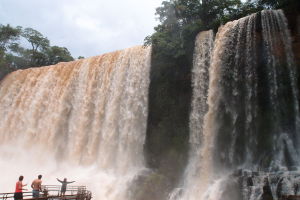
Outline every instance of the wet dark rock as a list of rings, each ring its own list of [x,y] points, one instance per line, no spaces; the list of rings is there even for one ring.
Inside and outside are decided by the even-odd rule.
[[[140,200],[149,200],[158,199],[162,198],[167,199],[168,194],[167,192],[171,185],[166,176],[163,175],[153,171],[145,171],[145,173],[137,177],[133,184],[132,183],[133,186],[130,191],[129,198],[129,199]]]

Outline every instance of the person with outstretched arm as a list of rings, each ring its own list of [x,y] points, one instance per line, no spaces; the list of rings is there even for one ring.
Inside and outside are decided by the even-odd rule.
[[[68,182],[66,177],[65,179],[64,177],[64,180],[62,181],[57,178],[57,179],[61,184],[62,182],[61,191],[61,195],[64,196],[65,196],[66,188],[67,188],[67,184],[74,183],[75,181]]]
[[[23,190],[27,190],[22,187],[27,186],[27,184],[22,185],[24,184],[22,182],[24,178],[24,176],[20,176],[18,181],[16,183],[16,187],[14,195],[14,200],[22,200],[23,198]]]

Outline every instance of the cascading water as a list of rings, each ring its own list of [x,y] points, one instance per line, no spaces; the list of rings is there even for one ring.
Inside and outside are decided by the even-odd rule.
[[[195,51],[193,61],[192,81],[193,93],[192,104],[192,108],[190,116],[190,123],[189,125],[191,134],[190,135],[190,140],[191,148],[195,150],[190,152],[196,152],[196,149],[198,150],[201,142],[203,127],[204,116],[208,110],[207,101],[208,90],[209,78],[209,68],[211,60],[211,53],[213,49],[214,34],[212,30],[208,31],[200,32],[196,38],[195,47]]]
[[[298,164],[299,152],[299,108],[296,68],[294,64],[290,37],[285,16],[281,10],[275,11],[265,11],[228,23],[219,29],[214,44],[214,49],[211,56],[211,63],[207,62],[203,69],[209,69],[208,109],[203,121],[203,111],[206,105],[202,104],[201,110],[194,105],[198,98],[195,94],[199,90],[194,83],[193,88],[192,108],[190,120],[191,144],[190,158],[182,189],[177,196],[172,194],[172,199],[193,200],[206,200],[243,199],[249,199],[241,191],[239,187],[244,178],[237,178],[237,174],[227,176],[233,171],[240,168],[254,170],[265,171],[292,170]],[[263,180],[267,174],[254,178],[259,186],[262,186]],[[262,190],[260,189],[257,194],[251,196],[253,200],[260,197]],[[196,45],[195,55],[201,56],[203,54]],[[206,82],[208,78],[201,74],[199,82]],[[198,124],[193,126],[197,114]],[[205,102],[206,95],[201,96]],[[198,62],[194,62],[194,69]],[[193,142],[195,138],[199,142]],[[213,45],[209,45],[208,49]]]
[[[213,55],[213,59],[212,68],[220,68],[221,72],[218,78],[219,82],[218,88],[220,95],[219,102],[214,102],[219,104],[214,123],[219,127],[216,131],[216,148],[214,152],[214,157],[217,165],[230,168],[243,165],[245,167],[258,170],[267,169],[273,170],[286,169],[298,164],[298,157],[299,137],[297,134],[299,127],[298,89],[296,83],[296,67],[293,61],[291,46],[291,41],[285,17],[282,11],[263,11],[259,14],[255,14],[245,18],[227,24],[219,31],[225,35],[221,38],[217,38],[216,45],[221,39],[223,42],[219,49],[214,50],[220,55]],[[219,63],[213,63],[219,59]]]
[[[212,30],[208,31],[200,32],[196,38],[194,55],[193,59],[192,82],[193,89],[192,102],[189,127],[190,127],[190,157],[188,165],[185,174],[185,179],[183,185],[183,189],[188,188],[188,190],[175,189],[170,196],[170,200],[180,199],[182,195],[189,199],[194,199],[195,193],[199,192],[200,179],[194,179],[193,176],[197,175],[201,169],[201,153],[200,148],[203,136],[203,126],[204,116],[207,111],[208,107],[207,102],[207,97],[209,78],[209,69],[211,58],[211,52],[213,48],[213,43],[214,35]]]
[[[149,79],[151,48],[135,47],[128,49],[86,59],[66,63],[62,63],[52,66],[16,71],[9,75],[1,82],[0,89],[0,172],[2,173],[0,183],[2,190],[7,191],[14,191],[14,183],[20,174],[25,175],[25,182],[30,183],[39,174],[44,174],[44,184],[57,184],[55,177],[74,179],[78,184],[87,185],[93,192],[95,199],[120,200],[128,200],[128,189],[132,181],[144,169],[143,150],[146,129]]]

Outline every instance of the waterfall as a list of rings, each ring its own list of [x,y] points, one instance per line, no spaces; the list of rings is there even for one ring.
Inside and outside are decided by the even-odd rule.
[[[214,133],[216,137],[216,148],[212,155],[217,165],[223,167],[230,168],[242,165],[249,168],[257,169],[268,168],[272,170],[285,169],[298,164],[298,156],[299,138],[297,134],[299,127],[298,89],[296,82],[296,67],[293,61],[293,56],[291,48],[291,41],[285,17],[282,11],[264,11],[227,24],[217,33],[224,36],[217,38],[215,44],[224,43],[215,49],[211,68],[219,68],[221,73],[217,75],[219,99],[213,103],[216,108],[212,124],[218,125]],[[212,74],[211,79],[217,74]],[[269,160],[264,158],[269,156]]]
[[[192,107],[190,115],[190,125],[189,123],[190,131],[190,142],[192,150],[191,153],[196,152],[200,145],[201,140],[202,136],[204,115],[205,115],[208,109],[207,102],[208,89],[209,79],[209,68],[211,60],[211,54],[213,47],[214,34],[212,30],[208,31],[205,31],[198,34],[196,38],[194,54],[193,59],[192,82],[193,91],[192,100]]]
[[[190,123],[191,152],[183,183],[182,190],[177,195],[171,194],[173,199],[190,200],[210,200],[241,199],[240,189],[241,181],[233,171],[240,168],[264,171],[290,170],[299,164],[299,114],[298,88],[296,77],[296,69],[291,48],[291,38],[289,33],[285,16],[281,10],[271,11],[266,10],[226,24],[220,27],[215,40],[211,57],[208,50],[213,44],[206,45],[200,52],[197,44],[195,50],[193,80],[193,96]],[[202,55],[207,53],[207,60],[211,58],[211,62],[204,62],[202,69],[209,69],[209,82],[207,102],[208,110],[205,105],[206,95],[203,89],[208,80],[204,73],[196,74],[197,61]],[[200,91],[195,82],[195,76],[199,77]],[[263,178],[257,178],[258,182],[262,183]],[[259,192],[255,199],[261,195],[261,191]],[[200,98],[195,94],[201,94]],[[203,114],[207,110],[203,119]]]
[[[14,183],[20,174],[25,175],[25,182],[30,183],[39,174],[44,174],[43,184],[57,184],[55,177],[73,179],[79,184],[87,185],[91,189],[95,199],[120,200],[127,200],[130,184],[144,169],[143,146],[145,138],[148,109],[148,95],[151,49],[147,47],[134,47],[128,49],[67,63],[60,63],[56,65],[17,71],[10,74],[1,82],[0,89],[0,171],[5,173],[0,182],[3,190],[14,192]]]
[[[203,135],[203,126],[204,116],[208,109],[207,100],[208,91],[209,75],[209,68],[211,60],[211,53],[213,46],[214,35],[212,30],[199,33],[196,38],[194,54],[193,58],[192,81],[193,92],[192,97],[192,101],[189,126],[190,128],[190,156],[188,165],[186,170],[185,175],[183,186],[183,193],[181,189],[175,189],[170,196],[170,200],[182,199],[181,195],[185,199],[197,199],[198,193],[200,192],[198,189],[201,184],[201,179],[193,177],[201,171],[201,147]]]

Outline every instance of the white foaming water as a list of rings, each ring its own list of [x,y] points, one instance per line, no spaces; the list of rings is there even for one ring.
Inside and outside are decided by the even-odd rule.
[[[39,174],[43,174],[43,184],[58,184],[56,177],[61,179],[65,177],[69,180],[75,180],[77,185],[86,185],[92,192],[95,199],[122,200],[128,199],[128,194],[131,183],[144,169],[143,146],[145,138],[148,109],[148,94],[151,48],[135,47],[128,49],[72,62],[58,64],[53,66],[16,71],[5,78],[0,84],[0,156],[1,192],[12,192],[16,181],[19,175],[25,175],[24,183],[30,183]]]
[[[233,23],[228,23],[226,26],[222,27],[220,31],[217,33],[211,57],[211,61],[209,68],[209,85],[207,101],[208,107],[207,113],[205,114],[203,122],[203,131],[201,140],[201,145],[198,149],[199,152],[196,158],[196,162],[199,167],[197,171],[190,178],[187,182],[191,180],[191,182],[185,191],[185,194],[182,199],[185,200],[202,200],[211,199],[214,197],[219,195],[210,193],[210,191],[216,191],[220,189],[219,184],[213,183],[216,181],[215,176],[215,167],[213,161],[213,156],[216,130],[218,125],[214,120],[218,114],[218,108],[220,101],[221,97],[219,85],[219,78],[221,74],[221,70],[220,66],[222,62],[222,58],[221,56],[224,52],[223,45],[228,45],[230,49],[230,43],[225,39],[227,34],[231,34],[227,31],[231,27]]]
[[[242,182],[243,188],[243,199],[250,200],[260,200],[263,192],[263,187],[265,184],[266,180],[268,180],[273,199],[278,200],[280,195],[299,195],[300,191],[295,189],[295,184],[299,184],[300,179],[299,172],[300,171],[284,171],[286,172],[269,173],[263,172],[259,172],[256,176],[255,174],[252,178],[254,185],[250,187],[248,186],[247,185],[247,176],[244,177]],[[280,190],[277,188],[281,188]]]

